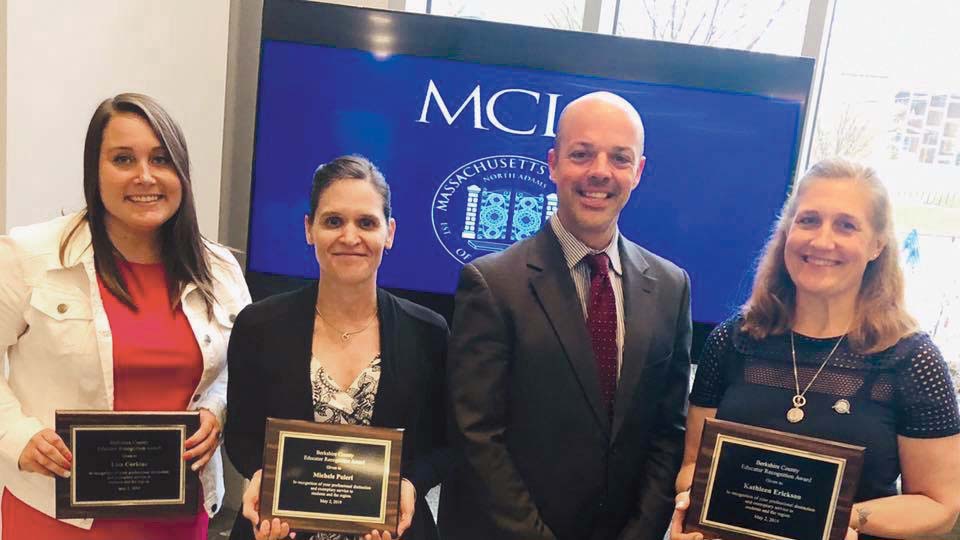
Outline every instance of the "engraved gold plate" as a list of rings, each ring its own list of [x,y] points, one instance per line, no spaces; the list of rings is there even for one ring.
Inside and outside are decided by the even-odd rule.
[[[732,540],[843,540],[850,522],[853,500],[862,468],[864,448],[846,444],[708,418],[704,423],[683,531],[687,533],[701,532],[704,538],[724,538]]]

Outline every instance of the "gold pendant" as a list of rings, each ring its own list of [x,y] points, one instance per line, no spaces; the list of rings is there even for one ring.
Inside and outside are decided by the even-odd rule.
[[[346,332],[341,335],[341,340],[345,342],[347,342],[350,338],[351,337],[350,333],[346,333]]]
[[[793,407],[787,411],[786,419],[791,423],[797,423],[803,420],[804,417],[804,413],[802,409],[798,407]]]

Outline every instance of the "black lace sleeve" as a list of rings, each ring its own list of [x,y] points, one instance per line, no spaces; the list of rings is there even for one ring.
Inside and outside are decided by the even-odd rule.
[[[739,323],[739,317],[728,320],[717,326],[708,336],[701,356],[698,362],[693,386],[689,400],[692,405],[708,408],[717,408],[724,394],[727,384],[724,367],[724,361],[730,354],[734,353],[732,335]]]
[[[919,438],[933,438],[949,436],[960,433],[960,413],[958,407],[956,390],[952,383],[947,365],[939,349],[926,334],[918,334],[904,339],[896,348],[906,345],[897,370],[896,395],[898,408],[897,433],[904,436]]]

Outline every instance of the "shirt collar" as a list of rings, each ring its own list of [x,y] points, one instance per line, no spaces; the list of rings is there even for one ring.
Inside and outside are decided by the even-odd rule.
[[[589,247],[563,227],[559,215],[555,214],[549,218],[549,223],[560,244],[569,270],[571,270],[588,255],[602,252],[607,254],[614,272],[618,275],[622,275],[621,259],[618,247],[619,230],[616,226],[611,242],[602,250],[597,250]]]
[[[83,213],[76,213],[69,217],[66,222],[63,234],[74,231],[64,251],[62,264],[58,255],[53,261],[51,268],[68,268],[81,265],[94,265],[94,256],[89,222],[85,220]],[[56,248],[59,249],[59,243]]]

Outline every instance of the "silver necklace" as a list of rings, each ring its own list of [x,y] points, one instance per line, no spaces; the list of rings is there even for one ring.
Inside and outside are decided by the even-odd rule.
[[[802,409],[806,403],[805,395],[824,368],[845,337],[846,333],[841,336],[814,375],[810,380],[802,392],[800,389],[794,339],[794,332],[791,330],[790,338],[791,342],[791,350],[796,392],[792,399],[793,407],[788,410],[786,417],[790,423],[797,423],[803,420],[805,415]]]
[[[324,317],[319,308],[315,306],[315,311],[316,313],[324,323],[339,334],[341,341],[348,342],[350,338],[365,331],[369,328],[376,316],[376,311],[369,317],[365,325],[360,329],[353,331],[344,331],[334,326]]]

